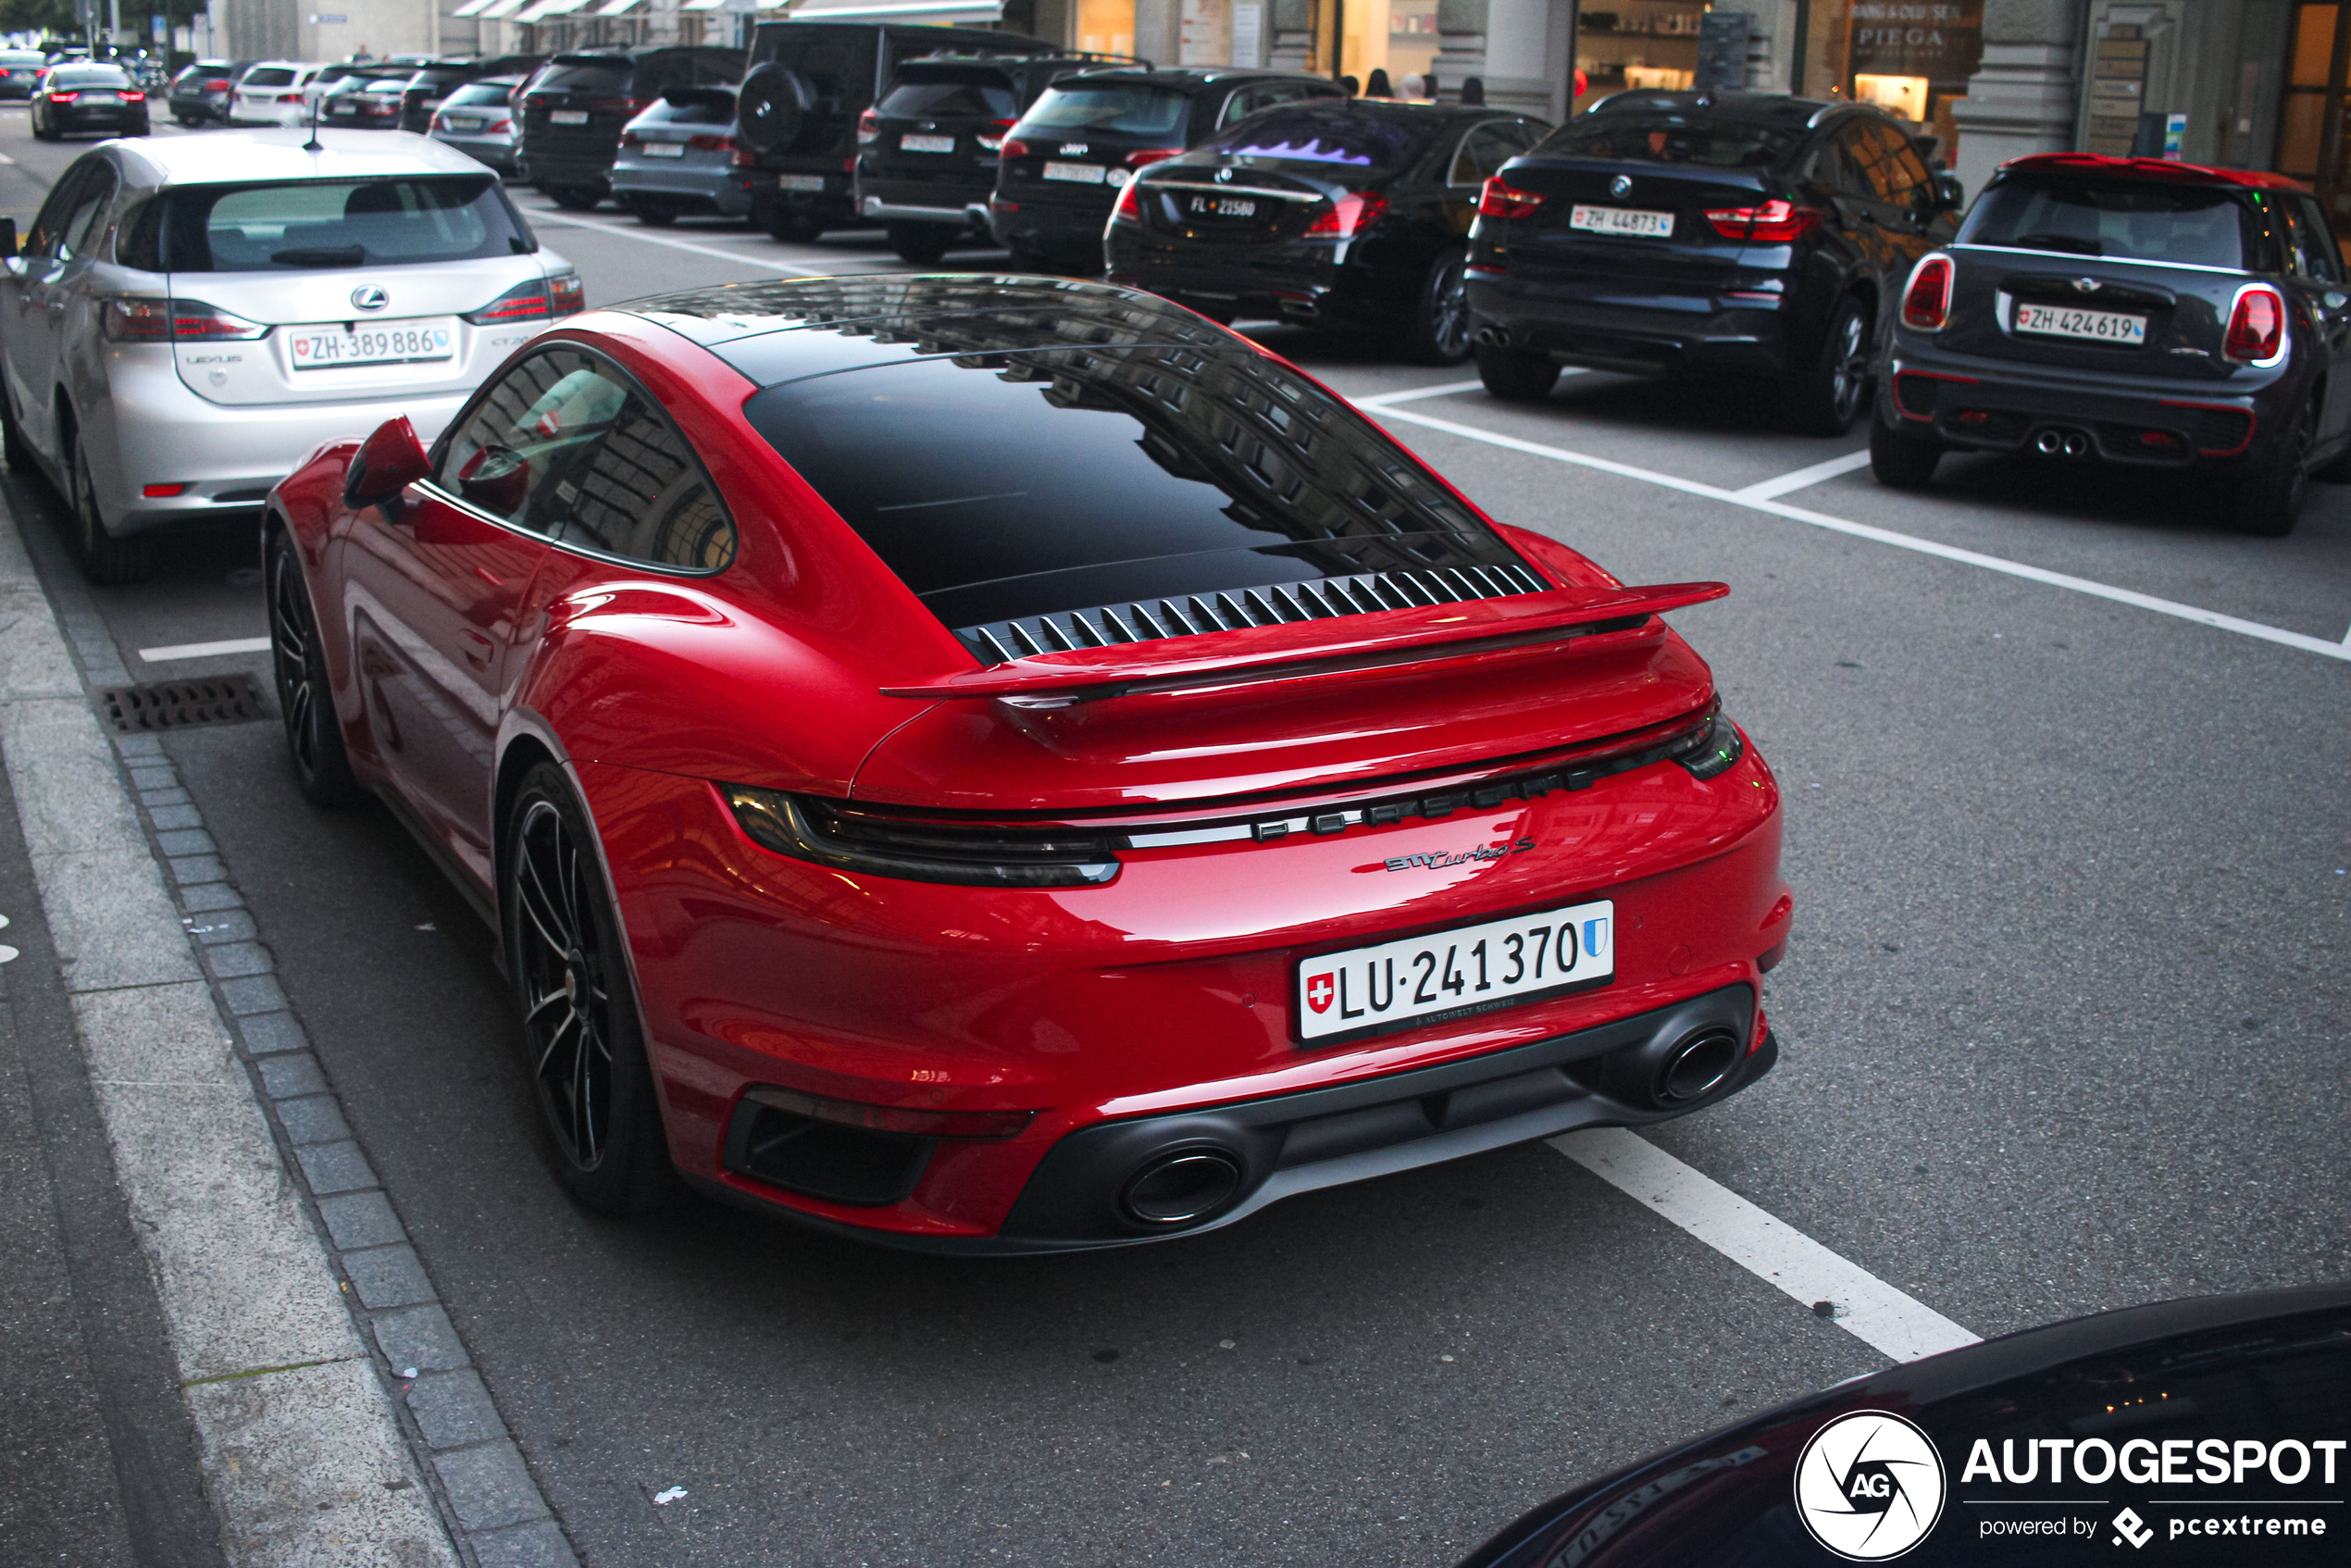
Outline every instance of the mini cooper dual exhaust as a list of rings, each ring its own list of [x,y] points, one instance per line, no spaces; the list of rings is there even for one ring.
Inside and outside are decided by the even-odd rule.
[[[2089,456],[2093,450],[2093,442],[2086,433],[2077,429],[2048,428],[2038,432],[2033,440],[2034,450],[2043,455],[2078,460]]]

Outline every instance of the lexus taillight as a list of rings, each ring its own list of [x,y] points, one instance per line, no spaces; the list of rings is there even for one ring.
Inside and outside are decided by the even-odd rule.
[[[1139,168],[1179,156],[1185,149],[1179,147],[1163,147],[1141,149],[1131,152],[1126,156],[1123,161],[1127,168]]]
[[[554,314],[558,316],[578,313],[584,308],[584,285],[577,272],[566,272],[548,279],[548,292]]]
[[[109,341],[129,342],[182,341],[239,341],[263,338],[272,330],[267,325],[253,322],[196,300],[118,297],[105,299],[101,312],[102,330]]]
[[[1704,216],[1717,232],[1726,238],[1750,243],[1779,243],[1793,242],[1818,225],[1822,215],[1817,209],[1775,199],[1758,206],[1708,210]]]
[[[1485,181],[1477,209],[1480,216],[1508,219],[1520,219],[1531,217],[1541,207],[1547,198],[1542,194],[1529,192],[1511,186],[1498,176]]]
[[[1388,209],[1387,198],[1376,193],[1347,193],[1336,198],[1311,221],[1304,231],[1308,236],[1336,236],[1343,238],[1358,234],[1371,227]]]
[[[1017,140],[1008,139],[1002,142],[999,149],[1001,158],[1007,160],[1029,156],[1032,150],[1027,143]]]
[[[1111,221],[1139,223],[1142,218],[1138,193],[1139,187],[1130,182],[1122,191],[1113,208]]]
[[[2250,365],[2271,365],[2283,356],[2286,305],[2278,290],[2267,284],[2251,284],[2239,291],[2232,311],[2224,341],[2224,355],[2231,360]]]
[[[715,134],[697,134],[690,137],[686,144],[690,149],[706,151],[732,151],[736,145],[735,138],[729,135]]]
[[[1956,270],[1950,256],[1936,253],[1924,257],[1916,265],[1903,295],[1900,318],[1906,327],[1923,331],[1941,331],[1948,319]]]
[[[878,139],[879,133],[878,114],[874,108],[866,108],[860,116],[856,131],[857,144],[864,145],[870,144]]]
[[[583,288],[577,273],[565,273],[551,279],[534,280],[516,285],[479,310],[466,314],[463,318],[471,324],[486,326],[576,313],[582,308]]]
[[[1007,133],[1014,123],[1013,119],[998,119],[976,132],[976,139],[982,149],[989,151],[1001,151]]]

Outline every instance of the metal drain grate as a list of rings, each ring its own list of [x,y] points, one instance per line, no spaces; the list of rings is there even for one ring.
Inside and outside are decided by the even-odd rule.
[[[254,721],[269,716],[255,678],[245,674],[105,688],[97,692],[109,726],[118,733],[142,733]]]

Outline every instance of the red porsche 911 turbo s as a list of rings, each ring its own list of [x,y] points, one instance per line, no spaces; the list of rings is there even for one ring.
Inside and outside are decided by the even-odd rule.
[[[381,795],[498,930],[560,1177],[589,1207],[636,1212],[687,1183],[859,1238],[941,1251],[1015,1253],[1130,1244],[1227,1224],[1287,1196],[1586,1126],[1648,1124],[1720,1101],[1776,1060],[1759,995],[1790,928],[1774,779],[1720,707],[1709,668],[1660,616],[1726,592],[1719,583],[1628,587],[1560,543],[1492,522],[1349,404],[1250,342],[1151,295],[1057,279],[892,277],[787,280],[679,292],[572,317],[517,350],[427,452],[404,420],[317,452],[274,492],[264,539],[278,687],[299,779],[314,802]]]

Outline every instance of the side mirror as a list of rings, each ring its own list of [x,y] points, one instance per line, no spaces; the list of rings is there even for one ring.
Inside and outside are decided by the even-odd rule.
[[[430,462],[407,417],[397,417],[384,424],[367,439],[346,471],[344,504],[355,510],[393,501],[406,487],[429,476]]]
[[[1964,208],[1966,202],[1963,183],[1957,175],[1947,171],[1938,171],[1934,174],[1934,207],[1935,212],[1956,212]]]

